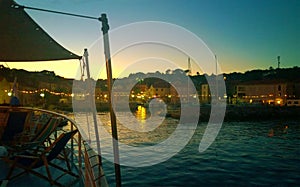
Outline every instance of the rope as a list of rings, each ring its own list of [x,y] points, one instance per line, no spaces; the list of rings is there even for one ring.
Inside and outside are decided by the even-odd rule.
[[[96,20],[101,21],[101,19],[96,17],[89,16],[76,14],[63,12],[59,11],[55,11],[46,9],[37,8],[33,7],[29,7],[21,5],[14,5],[13,8],[29,9],[33,10],[46,12],[65,15],[76,17],[84,18],[88,19],[92,19]]]

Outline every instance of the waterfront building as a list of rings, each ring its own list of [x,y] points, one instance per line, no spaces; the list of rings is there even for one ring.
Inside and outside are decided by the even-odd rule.
[[[252,81],[250,82],[242,83],[237,85],[236,88],[236,92],[235,97],[237,98],[237,102],[240,103],[259,104],[263,104],[283,106],[287,104],[287,100],[290,99],[294,99],[299,98],[299,94],[297,90],[299,89],[300,84],[290,82],[278,81]]]
[[[199,90],[200,95],[199,99],[201,104],[208,104],[212,102],[212,98],[216,99],[214,100],[219,100],[219,101],[228,99],[227,94],[228,93],[222,93],[222,85],[224,85],[224,82],[225,78],[219,76],[216,78],[210,78],[210,84],[206,83],[205,84],[201,84],[200,91]]]
[[[1,77],[0,78],[0,104],[9,104],[10,98],[12,93],[11,92],[11,88],[12,90],[11,84],[5,79],[7,78]]]
[[[159,98],[157,97],[161,98],[168,97],[168,96],[170,93],[170,84],[165,82],[157,82],[150,86],[150,88],[148,90],[148,95],[152,98]]]
[[[201,87],[201,93],[200,102],[203,103],[209,103],[211,99],[210,94],[209,85],[207,84],[202,84]]]

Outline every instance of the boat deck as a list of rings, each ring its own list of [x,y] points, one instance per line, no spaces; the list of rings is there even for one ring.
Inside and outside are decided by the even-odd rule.
[[[0,187],[4,187],[6,183],[8,187],[13,187],[17,186],[20,187],[35,186],[39,186],[48,187],[52,186],[49,181],[46,180],[30,173],[25,173],[22,175],[12,179],[13,180],[5,181],[7,175],[10,168],[10,167],[7,163],[0,159],[0,178],[1,184],[0,182]],[[65,175],[56,181],[65,186],[79,187],[84,186],[83,180],[80,178],[82,177],[76,178],[70,175]],[[56,178],[62,174],[62,172],[53,167],[49,166],[54,179],[55,178]],[[46,174],[46,172],[45,167],[41,167],[34,170],[38,172]],[[16,168],[15,169],[13,175],[17,174],[23,171],[21,170],[23,169]],[[56,159],[54,162],[59,165],[61,161],[62,163],[60,164],[65,164],[60,160]],[[75,173],[78,173],[76,167],[72,167]]]
[[[51,178],[62,186],[108,186],[102,166],[98,156],[82,137],[77,128],[77,123],[72,119],[64,115],[54,112],[31,108],[21,107],[16,108],[4,107],[0,107],[0,119],[2,130],[8,124],[6,123],[11,111],[30,111],[34,114],[29,120],[28,124],[31,124],[30,128],[37,123],[42,123],[42,120],[30,121],[36,119],[42,119],[42,116],[50,116],[54,119],[62,119],[66,120],[65,126],[55,126],[55,130],[49,135],[47,135],[47,139],[43,140],[45,146],[51,147],[51,149],[56,151],[46,153],[49,157],[48,163],[51,163],[62,168],[58,169],[50,165],[49,166]],[[7,159],[6,154],[0,153],[0,187],[13,186],[23,187],[28,186],[53,186],[48,180],[38,176],[31,172],[25,173],[17,177],[13,177],[22,172],[22,168],[15,167],[9,181],[6,180],[11,167],[12,167],[11,163],[6,162]],[[32,170],[48,178],[46,169],[44,164],[42,166],[38,163],[36,163],[38,168]],[[61,159],[65,155],[71,167],[71,173],[77,177],[68,174],[68,168],[65,160]],[[64,145],[64,152],[60,150],[62,145],[65,143],[60,140],[68,141],[67,145]],[[25,153],[24,158],[32,156]],[[76,134],[71,135],[72,131]],[[3,147],[0,141],[0,147]],[[52,121],[47,118],[47,121]],[[46,141],[51,139],[53,141]]]

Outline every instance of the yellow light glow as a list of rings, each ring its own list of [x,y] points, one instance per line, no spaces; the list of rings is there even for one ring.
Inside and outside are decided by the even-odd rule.
[[[145,107],[141,106],[138,106],[136,113],[136,115],[137,119],[142,121],[142,122],[146,120],[147,116],[147,112]]]

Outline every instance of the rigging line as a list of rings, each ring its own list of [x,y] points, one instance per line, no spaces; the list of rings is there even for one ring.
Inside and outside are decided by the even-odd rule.
[[[81,78],[81,80],[82,82],[85,75],[84,73],[85,71],[86,57],[83,53],[82,59],[81,57],[80,62]],[[86,122],[88,130],[88,143],[91,143],[91,133],[90,129],[89,116],[87,112],[86,115]]]
[[[15,5],[12,7],[17,8],[29,9],[33,10],[46,12],[65,15],[76,17],[79,17],[88,19],[92,19],[96,20],[101,21],[101,19],[96,17],[89,16],[76,14],[63,12],[59,11],[55,11],[46,9],[37,8],[33,7],[29,7],[21,5]]]
[[[9,65],[5,62],[6,66],[10,69]]]
[[[86,113],[86,119],[88,131],[88,143],[91,143],[91,137],[90,126],[89,123],[90,125],[89,120],[89,116],[87,112]]]

